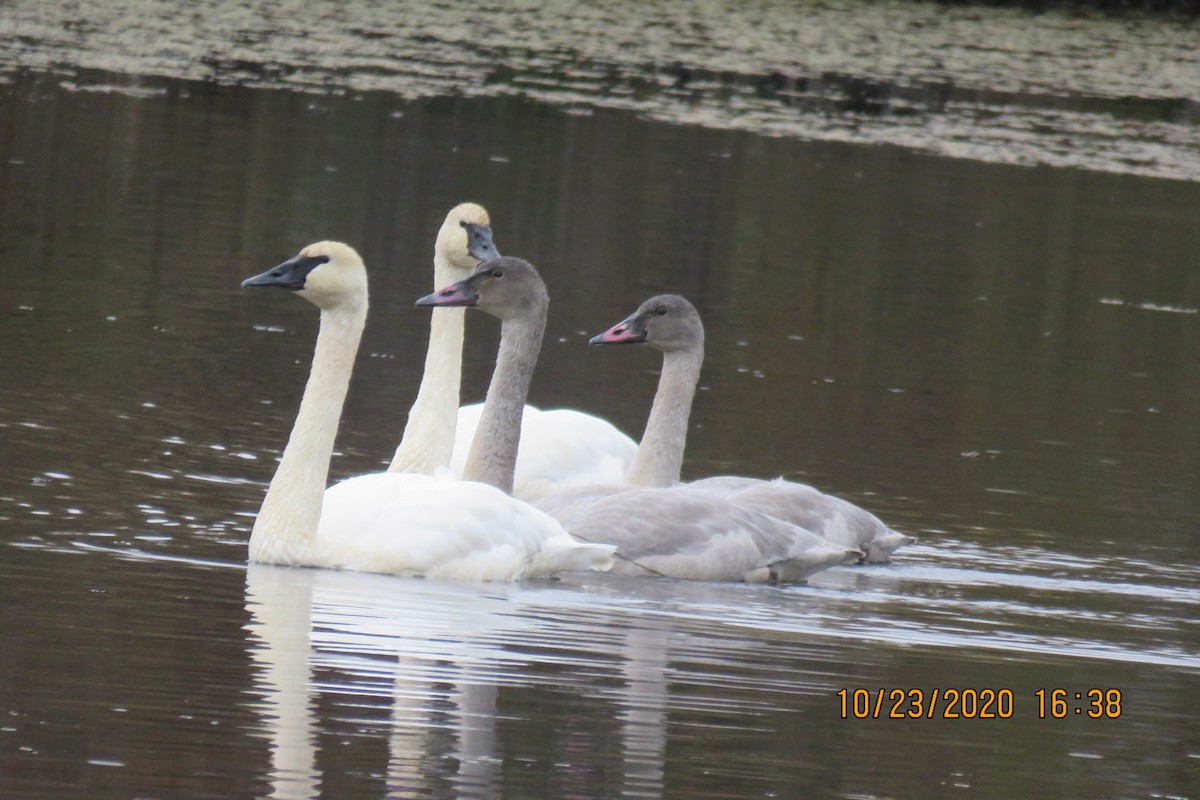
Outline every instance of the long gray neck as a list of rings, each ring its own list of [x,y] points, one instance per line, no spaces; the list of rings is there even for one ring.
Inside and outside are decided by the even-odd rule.
[[[496,365],[462,475],[463,479],[490,484],[508,493],[512,492],[524,405],[540,349],[546,320],[546,309],[543,305],[535,316],[503,322]]]
[[[647,424],[626,480],[630,484],[655,487],[670,486],[679,483],[691,408],[703,360],[703,346],[696,349],[664,353],[662,372]]]
[[[465,308],[436,308],[432,310],[429,339],[422,378],[416,399],[410,409],[402,439],[389,466],[388,471],[432,474],[449,465],[452,455],[460,396]],[[435,250],[434,290],[440,289],[470,275],[470,270],[454,265],[440,249]]]
[[[293,428],[254,524],[249,545],[250,560],[277,563],[306,563],[314,544],[337,430],[367,312],[366,301],[358,305],[327,311],[323,310],[311,369]]]

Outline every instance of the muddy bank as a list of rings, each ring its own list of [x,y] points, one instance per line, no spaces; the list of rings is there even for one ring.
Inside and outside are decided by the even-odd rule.
[[[1097,10],[1111,14],[1143,13],[1194,16],[1200,14],[1200,3],[1195,0],[933,0],[940,4],[948,6],[960,5],[1015,7],[1035,11],[1084,9],[1089,10]]]
[[[518,94],[584,113],[593,107],[620,108],[665,121],[797,138],[897,145],[931,153],[1008,163],[1066,166],[1200,181],[1200,55],[1196,23],[1137,15],[1115,19],[1103,14],[909,2],[757,3],[615,2],[600,8],[581,3],[548,2],[489,8],[412,4],[310,2],[301,16],[289,5],[263,1],[251,6],[219,0],[190,4],[86,1],[67,7],[17,0],[0,9],[0,70],[58,70],[67,84],[129,91],[145,75],[309,91],[385,91],[405,97]]]

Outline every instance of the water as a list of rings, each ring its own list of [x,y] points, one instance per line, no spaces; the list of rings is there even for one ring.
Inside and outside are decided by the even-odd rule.
[[[251,19],[219,3],[184,24],[162,9],[78,8],[78,18],[41,4],[12,3],[1,14],[0,139],[0,729],[0,793],[7,797],[684,797],[1197,796],[1200,557],[1200,313],[1198,200],[1193,26],[1142,19],[1111,21],[889,5],[823,4],[802,21],[738,34],[739,24],[688,29],[665,2],[639,19],[666,39],[621,33],[634,17],[597,21],[576,9],[574,51],[561,46],[572,13],[481,12],[472,40],[453,26],[453,8],[343,13],[307,41],[281,6]],[[476,586],[244,565],[248,529],[294,415],[316,327],[311,307],[292,298],[243,294],[237,283],[319,238],[344,238],[362,251],[371,270],[372,309],[333,464],[334,479],[378,468],[389,456],[416,388],[427,319],[410,304],[429,290],[432,237],[447,208],[466,198],[490,207],[500,248],[540,265],[554,302],[532,401],[599,412],[636,435],[653,394],[656,360],[646,351],[587,350],[582,343],[659,290],[687,294],[704,314],[709,349],[684,474],[787,475],[857,500],[921,541],[884,568],[833,570],[788,589],[577,577],[550,584]],[[1011,689],[1009,719],[841,719],[837,691]],[[1114,43],[1110,58],[1058,46],[1053,61],[1011,57],[982,72],[956,55],[1005,29],[1010,53],[1056,35]],[[470,320],[464,396],[479,398],[495,351],[494,326]],[[585,60],[620,85],[661,76],[632,100],[560,66]],[[674,90],[674,62],[730,71],[706,89]],[[873,114],[835,99],[848,87],[893,81]],[[1088,718],[1087,690],[1121,690],[1120,718]],[[905,111],[895,98],[923,98],[939,78],[954,77],[950,103]],[[786,103],[751,88],[774,71],[809,93]],[[1038,689],[1069,689],[1066,719],[1039,719]],[[956,97],[968,89],[992,111],[961,128]],[[1072,124],[1083,118],[1107,145],[1065,147]],[[851,47],[883,24],[906,33],[872,51]],[[804,59],[784,54],[785,30],[813,30]],[[1029,128],[1027,115],[1050,104],[1079,116]],[[883,58],[902,45],[928,57]]]

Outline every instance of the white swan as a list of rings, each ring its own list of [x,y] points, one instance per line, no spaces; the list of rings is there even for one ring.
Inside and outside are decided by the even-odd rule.
[[[460,389],[464,332],[464,308],[437,308],[431,314],[429,339],[422,378],[417,396],[410,410],[402,438],[387,471],[433,475],[448,469],[455,446]],[[434,290],[467,278],[479,263],[499,255],[492,241],[489,215],[483,207],[473,203],[461,203],[450,210],[438,231],[434,252]],[[483,404],[473,411],[476,421]],[[454,474],[461,475],[462,463]]]
[[[504,430],[504,420],[496,422],[496,436],[483,443],[469,465],[471,473],[485,475],[492,485],[396,473],[381,473],[355,477],[325,489],[334,441],[368,307],[367,274],[361,258],[351,247],[337,242],[322,242],[305,247],[298,255],[269,271],[243,281],[243,287],[272,286],[291,289],[320,308],[321,318],[312,367],[294,426],[251,532],[249,551],[251,561],[469,580],[508,580],[549,576],[564,570],[609,567],[612,548],[575,542],[553,519],[495,488],[505,482],[504,466],[514,461],[518,430]],[[514,311],[503,296],[481,306],[503,318],[500,356],[493,379],[495,412],[522,405],[537,352],[527,353],[534,328],[539,341],[545,313]]]
[[[627,481],[640,486],[672,486],[679,482],[690,410],[704,355],[704,330],[698,313],[689,301],[677,295],[659,295],[644,302],[634,314],[591,340],[593,344],[622,343],[641,343],[663,352],[663,369],[648,423]],[[865,562],[885,562],[898,547],[917,541],[893,530],[869,512],[845,500],[822,493],[811,486],[787,481],[724,476],[691,482],[689,488],[710,492],[738,505],[766,513],[816,533],[832,543],[863,550]]]
[[[448,468],[453,475],[462,476],[483,403],[459,407],[464,331],[463,308],[434,309],[423,378],[400,444],[387,470],[435,475]],[[540,496],[553,487],[620,481],[635,455],[637,443],[604,419],[570,409],[541,410],[526,404],[514,479],[514,496],[527,500]],[[478,263],[499,255],[493,242],[489,213],[477,203],[461,203],[449,211],[437,235],[434,256],[434,290],[467,278]]]
[[[628,470],[637,452],[637,443],[607,420],[573,409],[541,409],[526,404],[516,465],[513,495],[529,503],[551,492],[571,487],[620,482]],[[450,467],[457,474],[461,474],[482,409],[482,403],[459,408],[456,437]]]

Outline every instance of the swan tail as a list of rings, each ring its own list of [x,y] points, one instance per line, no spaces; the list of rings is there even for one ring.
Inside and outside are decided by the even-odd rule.
[[[902,534],[889,528],[885,533],[879,535],[869,542],[863,545],[865,555],[860,563],[887,563],[895,551],[901,547],[914,544],[919,541],[917,537]]]
[[[534,557],[527,573],[527,577],[550,577],[561,572],[592,570],[604,572],[612,568],[616,546],[604,544],[583,543],[568,539],[548,541]]]
[[[749,582],[763,582],[778,584],[802,582],[812,575],[835,566],[859,562],[867,556],[862,549],[836,546],[812,548],[797,556],[776,561],[747,573],[745,580]]]

